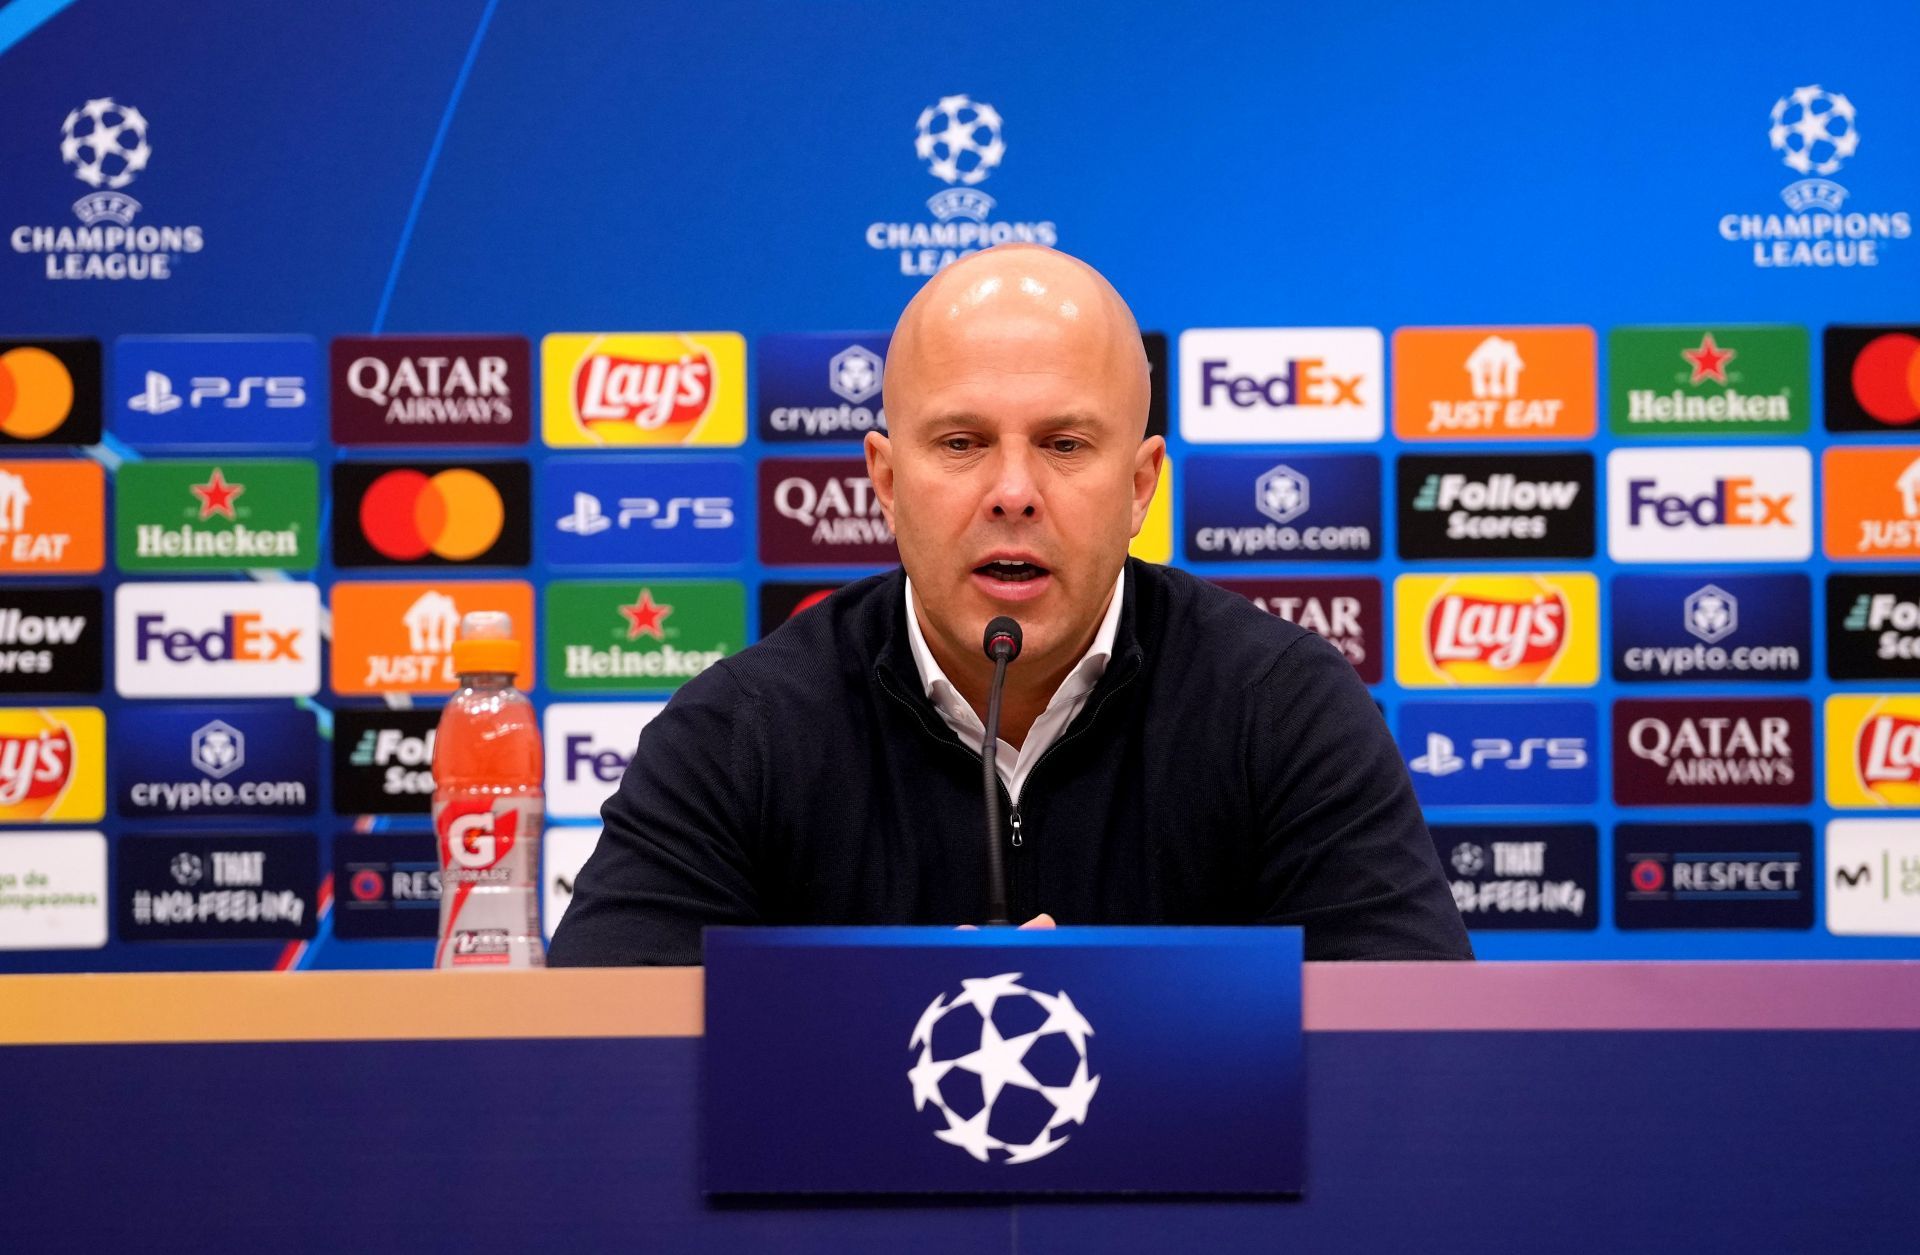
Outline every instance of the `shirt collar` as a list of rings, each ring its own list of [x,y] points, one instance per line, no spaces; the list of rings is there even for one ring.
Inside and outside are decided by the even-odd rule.
[[[1111,593],[1108,606],[1092,643],[1062,683],[1060,692],[1073,687],[1076,680],[1083,680],[1085,688],[1091,688],[1103,673],[1113,653],[1124,601],[1125,569],[1124,563]],[[910,649],[925,694],[939,705],[940,685],[954,693],[958,692],[931,653],[914,608],[914,596],[911,581],[909,577],[905,581],[906,615]]]

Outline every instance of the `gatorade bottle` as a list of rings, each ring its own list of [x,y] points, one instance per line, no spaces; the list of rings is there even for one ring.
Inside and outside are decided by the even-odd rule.
[[[445,707],[435,736],[433,818],[441,862],[441,920],[435,967],[471,969],[544,967],[545,957],[538,902],[541,834],[544,816],[541,739],[534,710],[527,698],[512,685],[521,654],[508,614],[478,610],[464,615],[451,655],[460,687]]]

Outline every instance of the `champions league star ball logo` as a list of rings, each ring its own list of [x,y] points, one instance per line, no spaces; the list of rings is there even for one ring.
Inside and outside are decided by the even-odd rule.
[[[933,1105],[945,1119],[933,1135],[984,1162],[1025,1163],[1052,1153],[1068,1141],[1065,1125],[1083,1125],[1100,1080],[1088,1072],[1087,1040],[1095,1032],[1064,991],[1051,995],[1019,985],[1021,973],[1006,973],[987,978],[962,980],[962,994],[950,1002],[943,992],[924,1011],[908,1044],[919,1056],[908,1073],[916,1112]]]
[[[1837,172],[1844,160],[1854,154],[1860,141],[1855,125],[1855,108],[1844,94],[1826,92],[1817,85],[1798,87],[1791,94],[1777,100],[1772,109],[1769,142],[1788,167],[1801,174],[1825,176]]]
[[[974,102],[966,95],[960,94],[943,97],[934,105],[922,111],[917,123],[916,154],[929,163],[930,173],[949,184],[975,185],[983,181],[1004,157],[1005,147],[1001,134],[1002,118],[992,105]]]
[[[93,99],[68,114],[62,126],[61,158],[74,168],[75,177],[97,189],[117,189],[127,186],[149,161],[152,153],[147,138],[147,121],[137,108],[119,106],[111,97]]]

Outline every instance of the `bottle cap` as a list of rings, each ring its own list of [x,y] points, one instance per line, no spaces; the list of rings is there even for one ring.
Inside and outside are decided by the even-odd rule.
[[[511,617],[503,611],[469,611],[464,615],[451,653],[455,674],[498,673],[513,675],[520,671],[521,653],[519,643],[512,638]]]

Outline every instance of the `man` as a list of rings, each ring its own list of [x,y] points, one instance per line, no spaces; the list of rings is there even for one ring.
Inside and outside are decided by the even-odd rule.
[[[857,582],[689,682],[644,732],[551,947],[552,964],[697,964],[705,924],[975,924],[987,903],[979,750],[991,665],[981,648],[986,621],[1004,613],[1022,624],[1025,646],[1008,671],[996,764],[1002,787],[1011,918],[1039,924],[1304,924],[1308,959],[1469,959],[1472,953],[1394,743],[1347,661],[1325,641],[1189,574],[1127,559],[1157,483],[1165,442],[1144,438],[1150,381],[1137,327],[1123,300],[1090,266],[1038,246],[1003,246],[968,257],[934,277],[906,307],[891,343],[884,385],[889,434],[866,437],[873,490],[897,536],[903,569]]]

